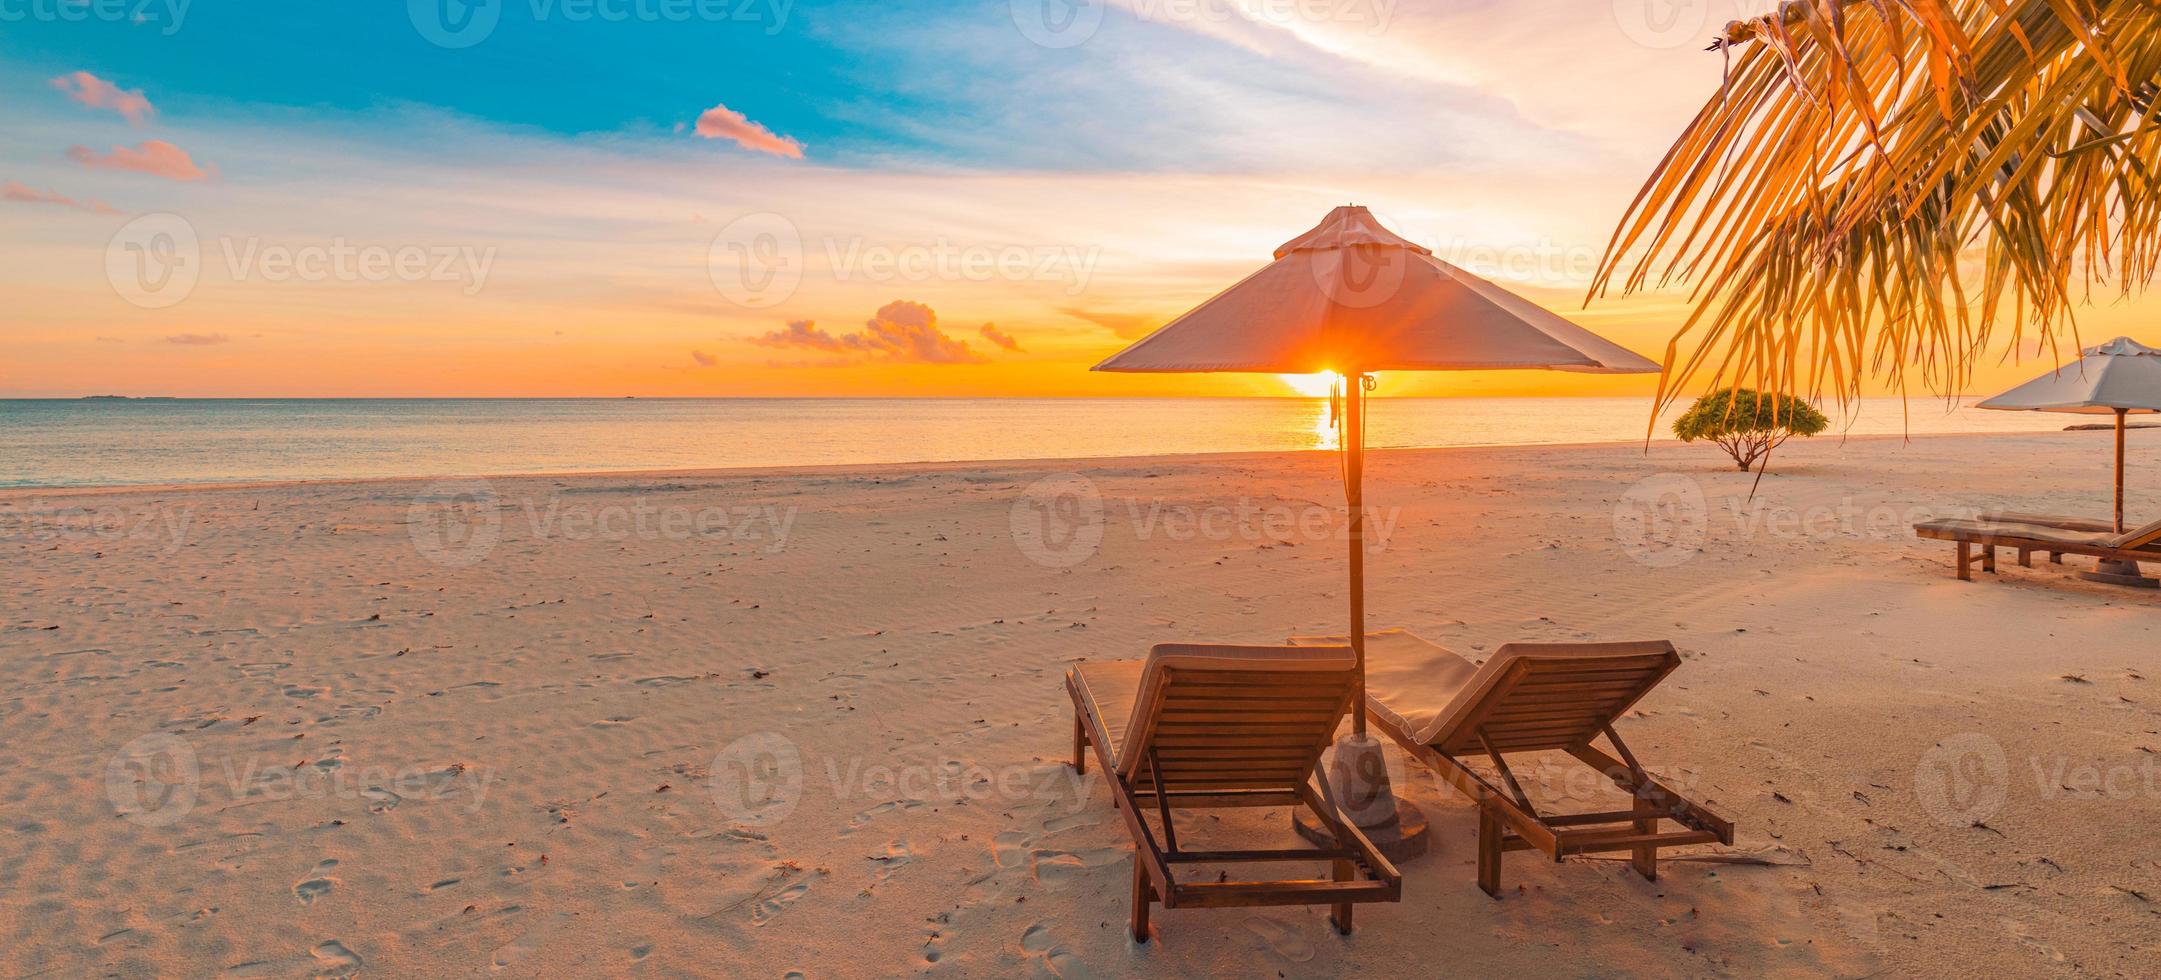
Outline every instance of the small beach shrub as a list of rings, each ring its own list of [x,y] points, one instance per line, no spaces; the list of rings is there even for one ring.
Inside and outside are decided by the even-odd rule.
[[[1727,451],[1742,471],[1750,470],[1756,462],[1793,435],[1812,436],[1827,429],[1830,421],[1811,404],[1789,395],[1766,395],[1750,389],[1725,389],[1705,395],[1672,424],[1674,433],[1684,442],[1709,439]]]

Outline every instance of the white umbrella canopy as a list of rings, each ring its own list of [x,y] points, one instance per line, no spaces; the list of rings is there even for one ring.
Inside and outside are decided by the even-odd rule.
[[[2088,414],[2142,413],[2161,412],[2161,349],[2146,346],[2124,336],[2084,351],[2082,360],[1979,403],[1977,408]]]
[[[1276,249],[1276,261],[1096,366],[1094,370],[1120,372],[1241,372],[1307,374],[1328,370],[1350,377],[1376,371],[1542,369],[1594,373],[1645,373],[1659,371],[1658,365],[1500,287],[1433,256],[1430,251],[1387,230],[1362,206],[1336,207],[1317,227]]]
[[[1362,494],[1363,395],[1375,371],[1544,369],[1593,373],[1656,373],[1660,366],[1448,262],[1382,226],[1364,206],[1335,207],[1316,227],[1277,248],[1274,262],[1094,367],[1106,372],[1235,372],[1305,374],[1332,371],[1346,378],[1340,423],[1348,510],[1350,639],[1360,670],[1352,737],[1370,757],[1376,785],[1351,788],[1359,813],[1392,825],[1399,813],[1379,767],[1378,745],[1365,737],[1363,682],[1365,660],[1364,569]]]
[[[2116,417],[2114,524],[2119,535],[2125,530],[2124,505],[2125,432],[2127,414],[2161,412],[2161,351],[2124,337],[2085,350],[2080,361],[1977,404],[1981,409],[2108,415]],[[2136,563],[2107,561],[2091,578],[2126,584],[2147,584]]]

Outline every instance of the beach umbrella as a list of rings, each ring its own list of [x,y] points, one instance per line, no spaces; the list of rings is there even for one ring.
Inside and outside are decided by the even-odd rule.
[[[2124,504],[2125,431],[2127,414],[2161,412],[2161,350],[2121,337],[2085,350],[2080,361],[1977,404],[1980,409],[2051,412],[2115,416],[2115,472],[2114,527],[2118,534],[2125,532]],[[2140,578],[2136,563],[2105,561],[2096,577],[2109,582],[2118,577]]]
[[[1592,373],[1654,373],[1658,365],[1445,260],[1382,226],[1364,206],[1335,207],[1316,227],[1277,248],[1271,263],[1094,367],[1112,372],[1242,372],[1288,374],[1335,373],[1344,379],[1339,420],[1349,528],[1349,637],[1359,665],[1352,737],[1365,745],[1364,691],[1365,627],[1362,493],[1364,394],[1373,388],[1373,372],[1543,369]]]

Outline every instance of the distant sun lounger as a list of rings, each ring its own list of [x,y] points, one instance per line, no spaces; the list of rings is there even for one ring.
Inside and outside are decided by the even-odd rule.
[[[1956,578],[1970,582],[1974,563],[1980,563],[1984,571],[1995,572],[1997,548],[2014,549],[2020,565],[2030,567],[2033,553],[2047,553],[2052,563],[2060,563],[2066,553],[2127,562],[2161,560],[2161,520],[2118,535],[2110,523],[2075,518],[1995,513],[1977,520],[1941,519],[1914,525],[1917,536],[1956,543]]]
[[[1654,881],[1659,849],[1733,841],[1733,824],[1649,776],[1613,728],[1613,724],[1681,662],[1670,642],[1552,644],[1522,643],[1504,645],[1482,666],[1406,631],[1391,630],[1367,636],[1367,709],[1370,722],[1479,806],[1477,885],[1490,896],[1500,897],[1500,864],[1504,852],[1536,849],[1557,862],[1570,855],[1627,851],[1632,869]],[[1633,797],[1629,810],[1567,814],[1542,812],[1517,780],[1506,759],[1509,754],[1560,750],[1596,770]],[[1463,760],[1482,755],[1494,771],[1484,775]],[[1619,757],[1615,758],[1591,744],[1603,734]],[[1293,638],[1294,645],[1343,641],[1324,638]],[[1661,830],[1661,821],[1671,821],[1681,829]]]
[[[1073,765],[1083,773],[1091,747],[1109,780],[1114,800],[1135,842],[1131,929],[1135,941],[1148,941],[1149,907],[1159,900],[1165,909],[1331,904],[1331,921],[1342,934],[1351,932],[1353,903],[1399,901],[1402,883],[1397,871],[1309,781],[1316,764],[1351,704],[1356,662],[1349,647],[1285,647],[1161,644],[1143,661],[1080,663],[1065,678],[1075,709]],[[1336,847],[1257,850],[1197,850],[1180,841],[1171,811],[1190,808],[1299,806],[1308,806],[1335,835]],[[1234,881],[1195,877],[1196,865],[1321,861],[1332,865],[1328,879]]]

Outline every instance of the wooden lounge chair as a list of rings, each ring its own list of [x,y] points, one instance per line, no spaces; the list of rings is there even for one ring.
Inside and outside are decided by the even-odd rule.
[[[1961,581],[1971,581],[1973,565],[1978,562],[1986,572],[1996,572],[1996,552],[1999,547],[2015,550],[2020,565],[2030,567],[2032,553],[2047,553],[2053,563],[2060,563],[2064,554],[2077,554],[2115,561],[2130,562],[2161,560],[2161,519],[2118,535],[2111,530],[2111,525],[2068,518],[2039,518],[2055,525],[2007,520],[2018,515],[2000,514],[1978,520],[1942,519],[1914,525],[1916,536],[1953,542],[1957,545],[1955,575]]]
[[[1733,824],[1650,777],[1615,731],[1612,724],[1681,662],[1668,642],[1503,645],[1481,666],[1403,630],[1368,634],[1366,708],[1370,722],[1479,806],[1477,883],[1489,896],[1500,897],[1500,857],[1508,851],[1536,849],[1557,862],[1570,855],[1628,851],[1632,869],[1654,880],[1659,849],[1733,841]],[[1628,810],[1566,814],[1542,812],[1515,778],[1507,759],[1511,754],[1558,750],[1593,768],[1633,797]],[[1484,774],[1463,760],[1481,756],[1493,769]],[[1592,745],[1601,735],[1610,743],[1618,758]],[[1341,642],[1341,638],[1292,639],[1293,644]],[[1678,829],[1661,829],[1662,821],[1671,821]]]
[[[1159,900],[1165,909],[1312,904],[1332,905],[1331,920],[1340,933],[1351,932],[1353,903],[1398,901],[1401,887],[1398,871],[1309,782],[1316,764],[1350,706],[1355,676],[1354,654],[1346,647],[1277,647],[1165,644],[1154,647],[1146,661],[1079,663],[1065,678],[1075,706],[1073,765],[1084,773],[1090,748],[1108,777],[1114,799],[1136,843],[1130,927],[1135,941],[1147,942],[1150,904]],[[1171,816],[1175,809],[1307,805],[1335,833],[1336,847],[1326,849],[1196,850],[1182,844]],[[1198,879],[1199,865],[1302,861],[1330,863],[1329,878],[1261,881]]]

